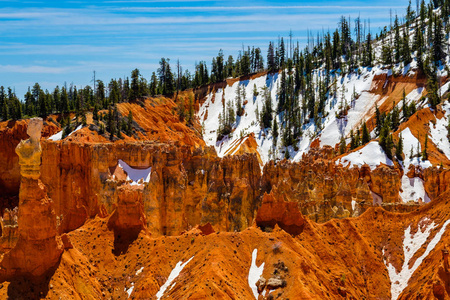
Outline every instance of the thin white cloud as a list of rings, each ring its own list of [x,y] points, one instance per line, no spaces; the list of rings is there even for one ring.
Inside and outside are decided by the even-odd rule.
[[[5,44],[0,46],[0,53],[3,55],[65,55],[63,56],[72,55],[82,55],[99,54],[103,54],[107,55],[113,53],[124,50],[124,47],[114,46],[106,46],[84,45],[80,44],[66,45],[50,44],[52,45],[26,44]]]
[[[25,10],[21,12],[15,12],[11,11],[5,12],[0,12],[0,19],[6,19],[10,20],[19,19],[44,19],[49,18],[60,17],[62,18],[70,16],[70,12],[58,11],[60,12],[54,12],[46,10],[30,11],[25,11]]]
[[[300,13],[282,14],[276,14],[266,13],[225,16],[208,15],[206,16],[149,16],[141,15],[137,16],[119,15],[114,15],[106,13],[83,11],[77,12],[66,12],[65,16],[58,13],[46,12],[41,12],[39,17],[39,13],[17,13],[17,19],[21,15],[34,15],[33,19],[8,21],[8,32],[16,27],[20,28],[41,27],[50,27],[54,25],[81,26],[88,26],[95,25],[95,27],[89,27],[89,30],[95,32],[101,30],[102,26],[125,25],[163,25],[167,24],[171,25],[184,24],[215,24],[242,23],[246,24],[254,22],[263,22],[267,25],[267,19],[271,20],[271,27],[278,21],[280,25],[287,26],[290,22],[294,22],[303,24],[320,20],[325,24],[336,23],[342,13],[336,12],[326,14],[314,13],[304,14]],[[385,12],[380,12],[376,13],[371,11],[371,17],[384,16]],[[0,12],[0,19],[5,17],[10,14]],[[59,28],[51,28],[55,31]],[[66,28],[59,29],[65,31]],[[269,28],[269,26],[264,26],[265,28]]]
[[[29,73],[50,74],[60,74],[68,71],[68,69],[67,68],[55,67],[39,66],[37,65],[33,66],[13,65],[0,65],[0,72],[11,73]]]
[[[103,1],[103,3],[169,3],[188,2],[206,2],[211,0],[111,0],[109,1]]]
[[[129,7],[113,8],[112,10],[118,11],[139,12],[170,11],[245,11],[268,10],[280,10],[293,9],[298,10],[303,9],[326,10],[336,9],[345,10],[361,10],[384,9],[401,9],[404,7],[398,6],[375,6],[371,5],[365,6],[356,6],[334,5],[295,5],[291,6],[183,6],[179,7],[175,6],[169,7]]]

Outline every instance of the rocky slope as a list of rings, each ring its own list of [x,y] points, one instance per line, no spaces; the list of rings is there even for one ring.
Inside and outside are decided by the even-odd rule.
[[[391,265],[400,272],[406,258],[411,267],[419,258],[423,262],[418,266],[398,299],[409,299],[413,296],[423,299],[445,299],[448,295],[445,287],[448,283],[442,251],[450,235],[444,230],[442,236],[438,235],[449,216],[445,209],[448,195],[439,200],[409,214],[391,213],[379,208],[371,208],[358,218],[334,220],[321,225],[305,219],[299,234],[290,234],[277,226],[270,232],[252,226],[241,232],[221,232],[205,234],[197,228],[177,236],[154,237],[144,229],[130,241],[120,240],[110,228],[108,219],[97,217],[68,234],[73,248],[65,250],[58,266],[48,281],[27,284],[29,279],[19,278],[4,282],[0,290],[2,297],[45,298],[98,299],[160,299],[156,296],[161,294],[161,299],[252,299],[254,295],[253,287],[248,284],[248,276],[252,266],[252,253],[257,249],[256,266],[264,265],[261,276],[266,279],[266,285],[260,285],[260,293],[255,295],[285,299],[369,299],[375,297],[379,299],[391,299],[392,280],[386,267]],[[402,244],[407,237],[405,231],[410,226],[413,236],[433,223],[437,224],[413,257],[407,257],[403,252]],[[189,261],[167,289],[159,293],[176,266]],[[438,236],[437,245],[422,260],[426,245]]]
[[[372,299],[406,299],[419,295],[421,299],[445,299],[449,297],[444,246],[449,237],[446,230],[449,174],[445,143],[440,139],[442,123],[446,122],[450,109],[444,104],[435,112],[426,107],[416,113],[393,134],[396,139],[401,134],[410,145],[425,147],[420,137],[430,132],[429,160],[424,162],[408,156],[409,149],[404,147],[405,162],[388,160],[376,141],[339,156],[335,145],[323,145],[324,137],[336,120],[328,120],[329,128],[314,136],[295,155],[293,161],[265,161],[268,157],[260,143],[271,136],[262,137],[257,131],[228,142],[229,147],[221,149],[222,145],[208,146],[208,134],[202,136],[200,124],[189,125],[177,117],[175,101],[163,97],[136,103],[121,103],[118,108],[122,116],[132,112],[135,123],[133,134],[111,142],[91,121],[63,139],[57,137],[60,128],[48,119],[44,122],[40,176],[34,181],[21,179],[19,159],[14,150],[21,139],[26,139],[27,120],[0,124],[0,183],[2,212],[0,245],[3,275],[0,291],[1,298],[138,299],[274,299]],[[370,89],[363,91],[368,99],[378,99],[381,109],[389,111],[403,89],[415,94],[422,83],[420,77],[396,78],[371,71],[360,78]],[[194,92],[200,117],[210,118],[201,112],[206,102],[212,107],[212,97],[240,81],[235,80]],[[372,104],[362,110],[355,105],[355,116],[371,121],[374,112]],[[254,76],[245,80],[261,80],[267,82],[263,77]],[[388,83],[380,89],[381,82]]]

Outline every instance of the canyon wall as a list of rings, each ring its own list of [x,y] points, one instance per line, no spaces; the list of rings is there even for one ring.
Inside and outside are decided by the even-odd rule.
[[[297,163],[286,161],[270,162],[261,170],[257,154],[236,155],[219,158],[212,147],[195,147],[178,142],[135,141],[110,143],[86,142],[69,140],[53,141],[42,139],[42,162],[41,179],[54,203],[54,208],[59,224],[59,233],[68,232],[81,226],[88,219],[97,215],[105,217],[124,206],[123,197],[125,181],[112,175],[120,159],[133,168],[152,168],[149,183],[142,183],[142,188],[132,193],[144,215],[146,230],[157,235],[176,235],[199,224],[211,223],[216,230],[227,231],[240,231],[251,225],[261,204],[262,196],[266,193],[287,202],[296,202],[302,214],[318,222],[324,222],[332,218],[355,217],[374,205],[381,205],[391,211],[411,211],[414,205],[400,203],[399,195],[401,184],[402,170],[397,166],[380,165],[372,171],[366,164],[360,168],[343,167],[335,164],[336,155],[333,147],[313,148]],[[425,188],[431,199],[435,199],[447,189],[449,178],[448,171],[438,168],[429,168],[408,173],[409,177],[419,177],[423,179]],[[9,178],[8,183],[2,182],[3,193],[18,193],[20,178],[17,155],[13,152],[14,146],[11,142],[0,150],[2,159],[9,156],[10,162],[0,165],[0,174],[18,174]],[[11,136],[10,141],[20,140],[26,133],[26,123],[22,121],[7,129],[0,130],[0,134]],[[58,129],[48,124],[44,127],[44,135],[48,135]],[[2,208],[14,209],[2,201]],[[9,139],[0,139],[5,144]]]
[[[159,234],[175,235],[198,224],[209,222],[220,230],[242,230],[251,225],[259,196],[260,167],[255,155],[246,155],[219,159],[212,148],[193,148],[176,144],[162,144],[150,142],[119,144],[87,144],[43,141],[42,180],[46,185],[55,204],[56,213],[61,218],[61,231],[66,232],[81,226],[85,220],[98,214],[104,216],[112,213],[120,197],[120,186],[126,183],[112,177],[111,169],[116,168],[119,158],[134,168],[152,168],[149,182],[143,184],[142,195],[142,202],[148,228],[152,233]]]

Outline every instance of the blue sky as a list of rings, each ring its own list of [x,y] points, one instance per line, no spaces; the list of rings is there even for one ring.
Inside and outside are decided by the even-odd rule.
[[[108,83],[111,78],[128,77],[132,69],[139,68],[144,77],[150,78],[152,71],[156,71],[160,57],[170,58],[172,63],[179,59],[183,67],[192,71],[196,61],[205,60],[208,64],[221,48],[225,55],[236,55],[243,45],[260,46],[265,57],[269,41],[275,41],[280,36],[288,36],[291,29],[295,41],[305,44],[308,30],[314,32],[336,28],[340,15],[349,16],[353,19],[359,15],[364,19],[370,19],[373,33],[378,31],[380,27],[389,24],[389,10],[403,17],[408,0],[390,1],[386,0],[374,1],[357,0],[353,1],[234,1],[137,0],[133,1],[117,0],[93,1],[41,1],[37,0],[25,1],[0,0],[0,85],[14,87],[18,96],[22,98],[28,87],[38,81],[43,88],[53,89],[57,85],[73,82],[78,88],[90,84],[95,69],[98,78]]]

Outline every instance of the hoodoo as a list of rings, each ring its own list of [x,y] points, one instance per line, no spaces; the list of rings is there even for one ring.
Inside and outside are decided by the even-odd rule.
[[[40,141],[43,122],[42,118],[34,118],[29,121],[27,132],[29,139],[21,141],[15,150],[19,158],[20,172],[21,176],[17,222],[18,239],[15,245],[4,254],[0,264],[0,273],[3,280],[17,276],[27,276],[38,278],[55,268],[63,251],[63,245],[58,235],[57,218],[53,206],[53,201],[48,197],[46,189],[40,179],[41,159],[42,151]],[[5,212],[6,216],[2,219],[3,239],[10,240],[16,235],[12,232],[11,223],[16,220],[11,213]],[[11,230],[4,230],[8,225]]]

